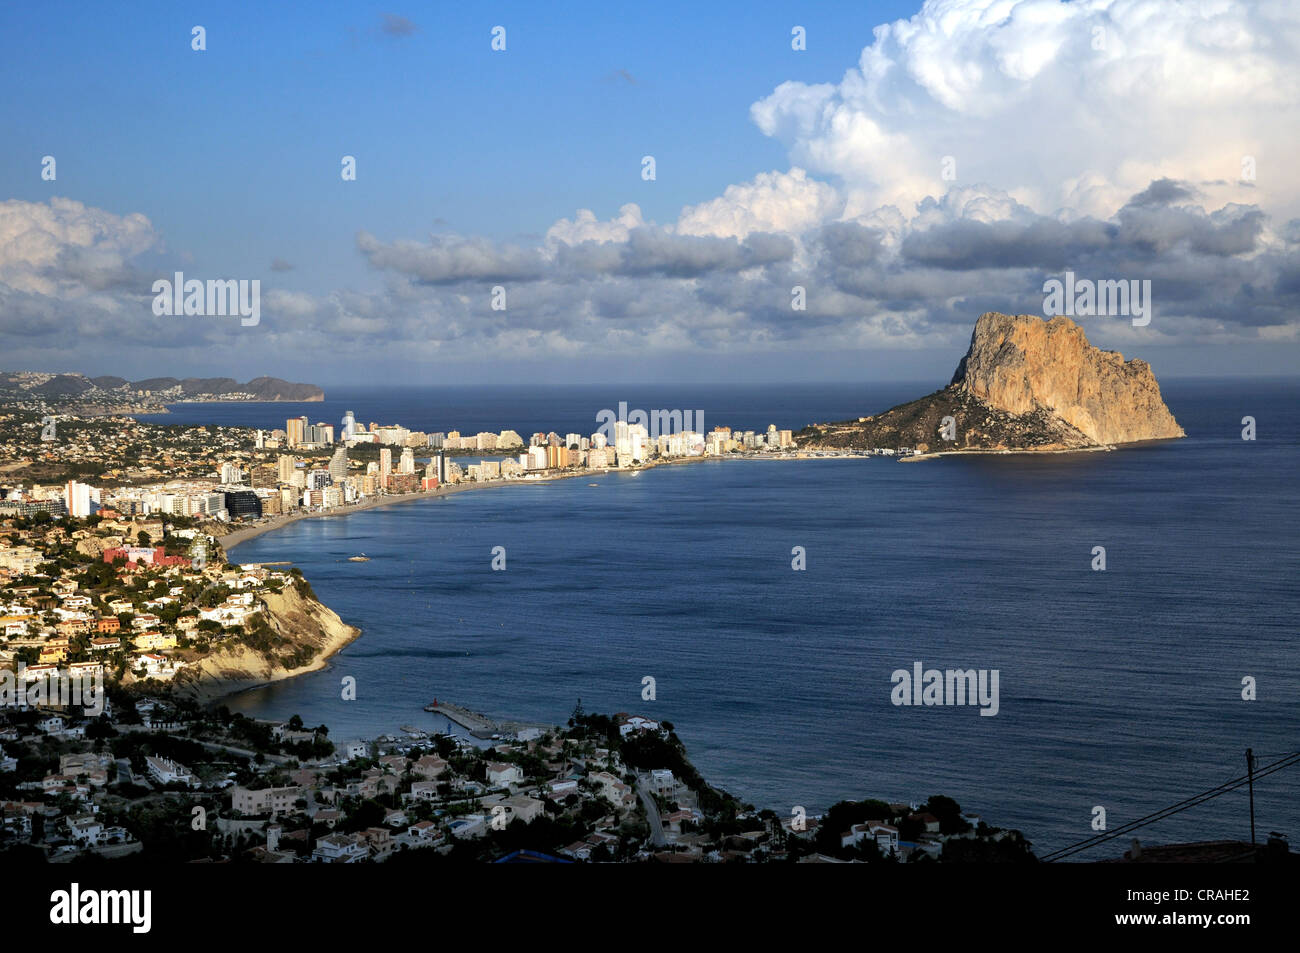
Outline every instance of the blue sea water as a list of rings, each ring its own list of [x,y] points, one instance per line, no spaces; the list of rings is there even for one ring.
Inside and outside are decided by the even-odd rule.
[[[831,461],[712,461],[643,472],[488,490],[293,524],[233,549],[239,562],[290,560],[303,569],[321,598],[365,633],[322,671],[239,695],[229,705],[250,715],[329,724],[333,738],[372,736],[408,724],[441,726],[421,708],[437,695],[501,717],[561,723],[579,698],[588,711],[643,713],[672,721],[707,779],[751,802],[788,815],[797,804],[814,813],[845,797],[917,800],[943,792],[997,825],[1019,828],[1043,851],[1090,836],[1094,806],[1104,806],[1111,828],[1242,774],[1247,746],[1263,761],[1300,747],[1295,486],[1300,462],[1300,381],[1165,381],[1165,398],[1188,433],[1187,439],[1090,454],[951,458],[904,464],[883,459]],[[701,389],[684,397],[648,388],[620,395],[579,388],[529,398],[442,391],[355,392],[304,408],[314,421],[343,415],[430,429],[593,430],[595,409],[618,406],[703,408],[708,426],[783,427],[874,412],[933,388],[905,385]],[[918,661],[926,667],[999,670],[1000,713],[984,718],[972,707],[895,707],[890,674]],[[1235,792],[1141,831],[1143,842],[1249,837],[1246,794]],[[1300,835],[1299,768],[1256,784],[1257,827]],[[296,405],[181,405],[166,421],[274,425]],[[357,701],[341,700],[340,678],[357,678]],[[1245,415],[1257,418],[1258,440],[1240,438]],[[507,571],[490,569],[494,546],[507,549]],[[807,571],[790,568],[794,546],[807,550]],[[642,701],[642,677],[656,679],[657,700]],[[1241,699],[1245,676],[1258,680],[1257,700]],[[1095,545],[1106,548],[1106,571],[1091,570]]]

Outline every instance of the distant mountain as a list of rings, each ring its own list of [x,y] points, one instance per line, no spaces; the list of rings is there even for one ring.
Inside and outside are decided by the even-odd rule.
[[[316,385],[291,382],[265,375],[242,384],[232,378],[191,378],[157,377],[132,382],[117,376],[86,377],[80,374],[57,374],[34,372],[0,372],[0,400],[105,406],[148,404],[162,404],[184,400],[303,401],[323,401],[325,392]]]
[[[826,449],[912,448],[924,451],[997,450],[1071,450],[1185,436],[1184,432],[1165,405],[1152,370],[1147,362],[1100,349],[1088,343],[1082,329],[1064,316],[1045,321],[1034,315],[1007,315],[989,311],[978,319],[967,351],[947,388],[877,415],[846,422],[810,425],[797,435],[800,447]]]
[[[251,380],[239,388],[255,395],[256,399],[270,401],[324,401],[324,390],[315,385],[288,382],[277,378],[263,376]]]

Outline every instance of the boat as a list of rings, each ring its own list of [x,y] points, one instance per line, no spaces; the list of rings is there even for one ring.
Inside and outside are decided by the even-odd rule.
[[[369,561],[370,558],[363,553],[352,557],[348,557],[348,561],[357,562],[364,562]]]
[[[594,483],[588,483],[587,486],[592,487],[597,487],[600,485],[597,483],[592,482]]]

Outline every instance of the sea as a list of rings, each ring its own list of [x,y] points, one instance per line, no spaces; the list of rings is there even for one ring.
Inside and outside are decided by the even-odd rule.
[[[318,672],[243,693],[225,702],[245,715],[329,725],[332,738],[374,737],[406,725],[446,731],[447,721],[422,709],[436,697],[505,719],[562,724],[577,705],[590,712],[630,712],[670,721],[709,782],[779,815],[816,814],[843,798],[915,802],[943,793],[992,824],[1021,830],[1040,854],[1090,838],[1101,815],[1110,830],[1245,774],[1247,748],[1262,766],[1300,748],[1300,596],[1296,490],[1300,467],[1300,379],[1170,379],[1161,390],[1188,437],[1094,453],[949,457],[908,464],[885,458],[825,460],[721,460],[495,489],[294,523],[232,549],[239,562],[290,561],[303,570],[319,597],[364,634]],[[781,429],[875,413],[935,389],[935,382],[800,385],[340,390],[319,404],[179,404],[157,422],[278,427],[299,414],[337,424],[349,409],[359,419],[429,431],[593,432],[604,408],[703,410],[706,428]],[[998,713],[984,716],[977,705],[895,705],[894,672],[925,668],[998,672]],[[1249,801],[1243,788],[1173,815],[1136,833],[1146,843],[1250,838]],[[1260,777],[1254,788],[1256,831],[1300,834],[1300,767]],[[1074,859],[1114,858],[1130,845],[1125,836]],[[356,700],[343,700],[346,676],[356,679]],[[505,547],[505,570],[492,569],[495,547]],[[1242,439],[1246,416],[1254,420],[1255,440]]]

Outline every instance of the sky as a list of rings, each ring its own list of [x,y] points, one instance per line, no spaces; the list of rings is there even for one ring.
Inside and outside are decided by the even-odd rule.
[[[51,3],[5,6],[0,20],[0,368],[144,376],[276,376],[326,385],[919,379],[950,377],[981,312],[1043,313],[1047,279],[1151,281],[1152,321],[1138,327],[1125,314],[1077,317],[1093,343],[1150,361],[1158,375],[1295,374],[1300,353],[1300,5],[1287,2],[1108,0],[934,0],[859,4],[453,4]],[[259,317],[155,314],[155,282],[180,271],[188,278],[259,281]]]

